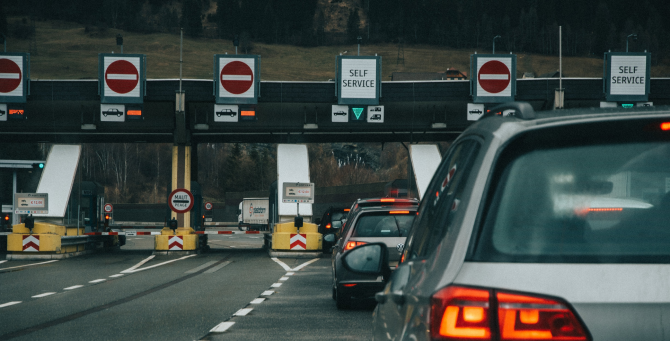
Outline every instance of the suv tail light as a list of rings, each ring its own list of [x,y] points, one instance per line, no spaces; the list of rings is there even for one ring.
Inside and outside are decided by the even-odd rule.
[[[331,223],[328,223],[325,227],[326,229],[330,229],[332,227]]]
[[[347,242],[344,248],[344,251],[350,250],[356,247],[361,245],[366,244],[366,242],[356,241],[351,241]]]
[[[449,286],[435,293],[432,298],[432,321],[431,332],[433,340],[592,340],[585,328],[574,312],[566,303],[559,299],[526,294],[513,293],[492,289],[473,288],[456,286]]]

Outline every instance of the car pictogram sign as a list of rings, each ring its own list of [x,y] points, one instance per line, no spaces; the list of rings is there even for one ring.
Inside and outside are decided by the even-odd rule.
[[[108,203],[104,205],[104,212],[107,213],[112,213],[113,211],[113,205],[109,203]]]
[[[240,95],[245,93],[252,89],[254,77],[254,73],[252,69],[253,64],[253,60],[246,61],[234,60],[224,65],[223,66],[220,73],[220,79],[221,85],[225,91],[232,95]]]
[[[0,58],[0,95],[6,95],[21,96],[23,91],[22,86],[23,75],[22,68],[18,65],[23,62],[21,57],[7,57],[3,58]]]
[[[212,210],[213,206],[211,202],[206,202],[204,208],[205,206],[205,209],[209,211]]]
[[[110,63],[105,72],[105,78],[106,90],[110,90],[114,94],[107,93],[106,95],[108,96],[116,94],[128,94],[133,90],[138,89],[140,77],[139,76],[139,65],[135,65],[128,60],[119,59]]]
[[[492,60],[483,64],[479,69],[477,77],[479,86],[486,92],[492,94],[498,94],[500,93],[509,87],[511,80],[511,72],[507,65],[498,60]]]
[[[168,201],[169,206],[171,210],[179,214],[189,212],[193,206],[194,200],[193,196],[189,190],[185,189],[176,189],[170,193]]]

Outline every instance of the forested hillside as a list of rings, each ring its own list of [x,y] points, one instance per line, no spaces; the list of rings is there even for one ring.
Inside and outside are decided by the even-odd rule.
[[[593,55],[598,57],[608,50],[625,50],[628,35],[637,33],[638,39],[630,42],[633,50],[651,50],[655,62],[669,50],[670,8],[666,0],[647,0],[643,1],[621,0],[588,1],[578,0],[513,0],[505,1],[483,0],[4,0],[0,15],[0,32],[10,36],[30,34],[30,27],[7,27],[6,15],[27,15],[37,20],[54,19],[72,21],[87,25],[91,29],[115,28],[133,32],[178,32],[180,27],[191,37],[205,36],[229,39],[238,36],[242,45],[247,48],[255,42],[312,46],[355,42],[360,35],[365,43],[403,42],[407,44],[427,44],[457,48],[490,49],[495,35],[501,36],[497,43],[501,50],[530,53],[556,54],[558,47],[558,25],[563,26],[564,55]]]

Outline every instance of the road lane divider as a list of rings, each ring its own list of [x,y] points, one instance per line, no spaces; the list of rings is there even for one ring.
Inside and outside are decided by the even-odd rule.
[[[131,272],[137,268],[141,266],[152,259],[155,258],[155,255],[151,255],[138,263],[132,267],[125,270],[121,271],[121,273],[127,272]]]
[[[0,308],[2,308],[18,304],[22,303],[22,301],[12,301],[14,302],[3,303],[5,304],[0,304]]]
[[[14,269],[18,269],[31,266],[40,265],[56,262],[59,260],[50,260],[48,261],[30,264],[23,265],[5,268],[0,268],[0,272],[10,271]]]
[[[210,333],[221,333],[226,331],[236,323],[234,322],[222,322],[210,330]]]
[[[275,292],[271,290],[267,290],[268,291],[264,291],[262,294],[261,292],[261,296],[269,296],[273,294]]]
[[[85,285],[76,285],[62,289],[65,290],[72,290],[80,288],[84,286]]]
[[[258,304],[262,303],[265,299],[266,298],[257,298],[253,300],[249,303],[252,304]]]
[[[55,292],[49,292],[45,293],[37,295],[32,296],[32,298],[40,298],[48,296],[49,296],[57,293]]]
[[[282,283],[275,283],[271,285],[271,287],[276,288],[277,288],[281,287]]]
[[[108,277],[116,278],[124,276],[124,274],[117,274],[113,275],[111,275]]]
[[[147,262],[142,263],[126,270],[121,271],[121,273],[128,274],[142,271],[158,267],[164,265],[168,264],[181,260],[192,257],[197,256],[197,254],[191,254],[193,255],[188,255],[180,258],[168,261],[167,261],[144,268],[138,269],[136,268]],[[148,262],[149,259],[144,260]],[[153,258],[153,256],[150,257]]]
[[[237,311],[237,312],[232,315],[234,316],[245,316],[249,314],[253,309],[254,308],[244,308]]]
[[[272,257],[271,259],[281,266],[288,272],[292,272],[297,271],[314,262],[318,260],[319,260],[319,258],[315,258],[311,260],[305,262],[294,268],[289,267],[289,266],[277,258],[276,257]]]
[[[107,280],[105,279],[98,279],[94,280],[88,282],[90,283],[94,283],[92,284],[103,282]]]

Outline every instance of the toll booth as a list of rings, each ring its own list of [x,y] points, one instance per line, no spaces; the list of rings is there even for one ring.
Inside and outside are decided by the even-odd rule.
[[[64,221],[64,225],[73,225],[78,224],[85,227],[85,232],[95,232],[101,230],[104,220],[104,212],[103,207],[105,203],[104,191],[104,187],[96,182],[88,181],[74,182],[72,192],[71,192],[66,212],[68,219]],[[73,219],[76,216],[78,220]]]

